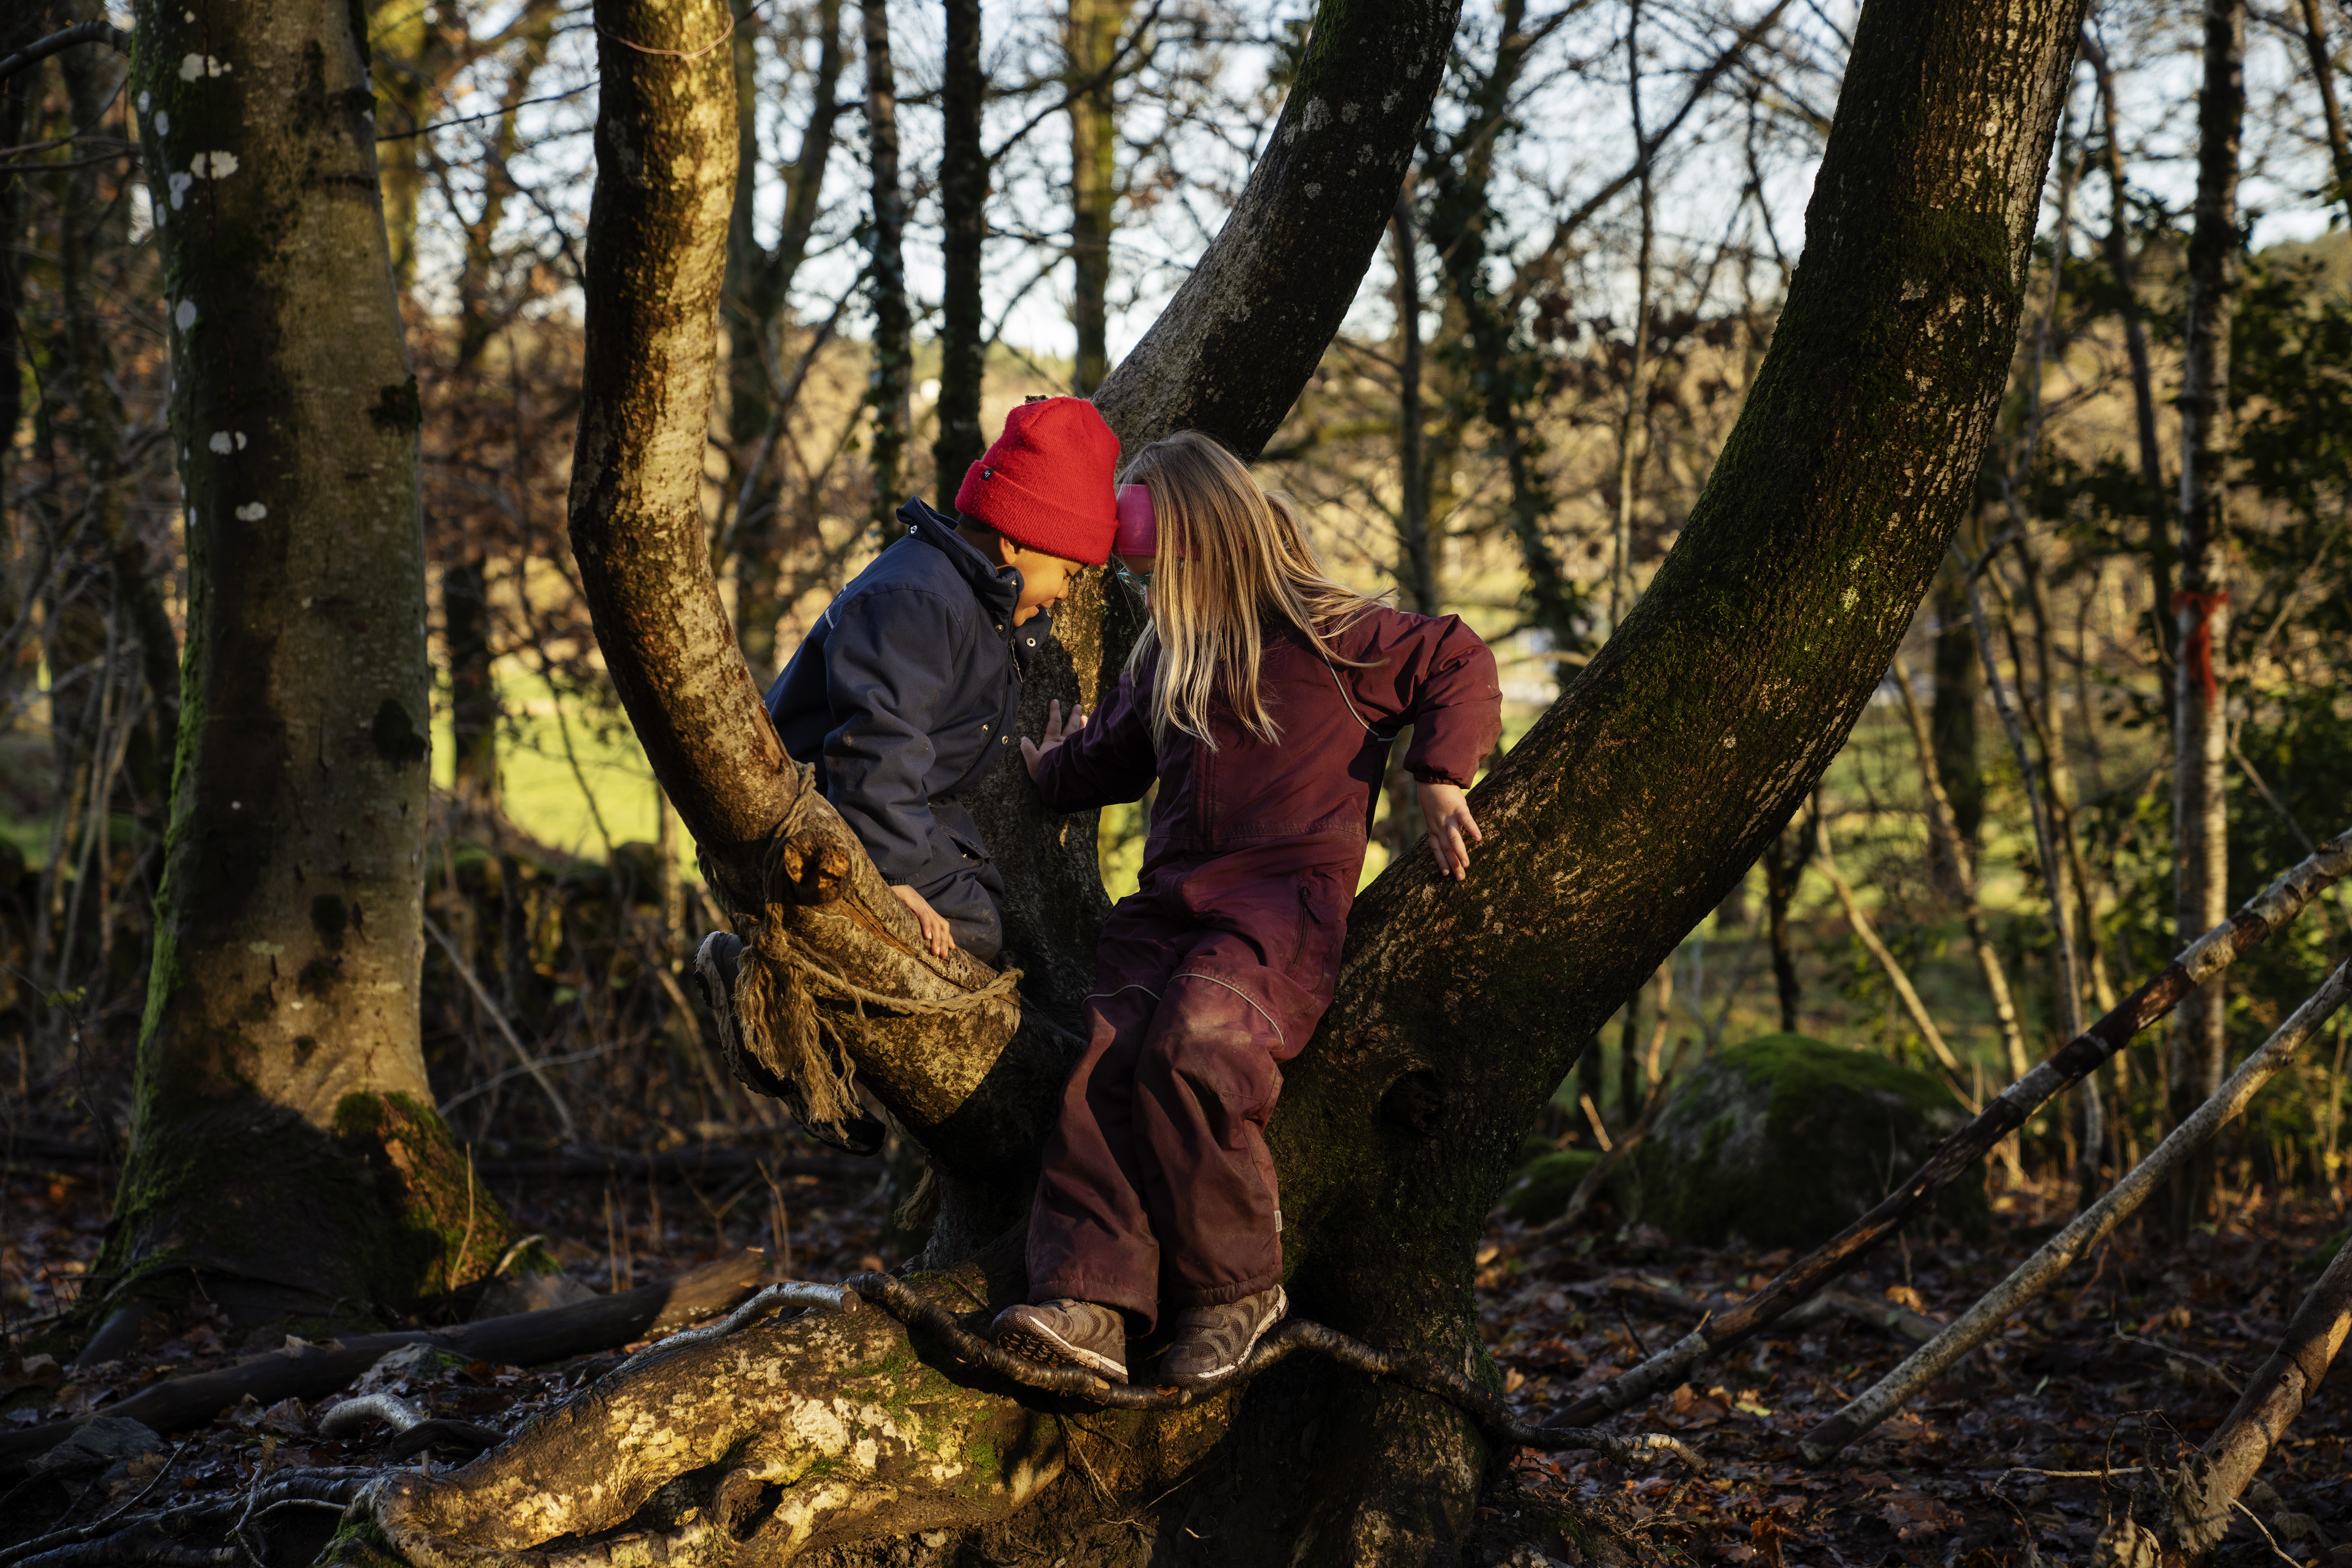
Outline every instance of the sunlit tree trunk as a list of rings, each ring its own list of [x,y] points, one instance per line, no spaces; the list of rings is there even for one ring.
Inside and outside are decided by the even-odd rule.
[[[377,184],[373,122],[354,9],[335,4],[217,0],[201,11],[152,0],[138,6],[135,91],[170,294],[173,432],[186,510],[190,579],[189,640],[170,842],[138,1068],[132,1144],[104,1260],[119,1291],[165,1295],[198,1275],[207,1296],[247,1316],[363,1311],[415,1302],[487,1268],[509,1239],[502,1215],[473,1184],[436,1110],[420,1049],[418,982],[429,720],[416,385],[406,361]]]
[[[869,394],[874,421],[870,451],[874,487],[871,517],[877,530],[887,535],[895,511],[902,500],[905,458],[910,436],[911,317],[908,300],[903,255],[906,202],[900,176],[896,86],[886,0],[862,0],[866,72],[866,118],[868,129],[872,226],[869,287],[875,310]]]
[[[2228,469],[2232,440],[2229,398],[2231,337],[2242,246],[2237,203],[2242,115],[2245,15],[2244,0],[2207,0],[2204,21],[2204,85],[2199,110],[2200,149],[2194,226],[2189,245],[2186,362],[2180,404],[2181,436],[2179,586],[2176,597],[2175,742],[2176,923],[2185,941],[2220,922],[2227,914],[2226,732],[2222,677],[2229,622],[2226,554]],[[2218,977],[2185,998],[2177,1016],[2168,1075],[2173,1115],[2185,1116],[2218,1090],[2226,1061],[2224,983]],[[2175,1190],[2174,1227],[2183,1230],[2197,1220],[2209,1156]]]
[[[1072,314],[1077,340],[1072,391],[1089,396],[1108,375],[1107,303],[1111,268],[1110,250],[1118,190],[1118,132],[1115,98],[1117,50],[1133,0],[1069,0],[1065,24],[1065,77],[1071,132],[1070,247],[1074,273]]]

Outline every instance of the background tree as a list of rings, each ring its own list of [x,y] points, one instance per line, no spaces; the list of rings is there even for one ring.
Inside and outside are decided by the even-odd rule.
[[[375,184],[373,121],[352,13],[338,6],[219,6],[196,23],[169,5],[142,10],[138,82],[172,297],[174,424],[191,523],[189,683],[132,1135],[109,1262],[119,1292],[161,1297],[194,1287],[246,1316],[348,1310],[352,1303],[412,1303],[486,1268],[509,1240],[496,1204],[478,1197],[426,1087],[417,1032],[428,701],[415,382],[407,366]],[[356,186],[358,199],[314,200],[321,176]]]

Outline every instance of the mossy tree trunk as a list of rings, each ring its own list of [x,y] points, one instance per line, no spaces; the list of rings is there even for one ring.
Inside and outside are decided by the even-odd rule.
[[[191,589],[172,821],[139,1062],[132,1142],[104,1263],[117,1286],[152,1298],[200,1275],[205,1294],[251,1318],[411,1304],[480,1270],[509,1239],[498,1207],[477,1192],[434,1107],[419,1045],[418,983],[428,719],[416,384],[406,362],[377,185],[373,116],[355,8],[322,1],[216,0],[200,11],[149,0],[138,8],[134,87],[164,263]]]
[[[1439,879],[1425,847],[1402,857],[1358,903],[1334,1010],[1291,1069],[1270,1136],[1284,1185],[1287,1276],[1297,1311],[1373,1342],[1483,1367],[1471,1313],[1472,1254],[1526,1126],[1612,1008],[1719,900],[1813,787],[1880,680],[1967,501],[2011,359],[2039,186],[2080,21],[2081,0],[1874,0],[1865,8],[1809,217],[1811,242],[1755,391],[1677,547],[1616,637],[1476,794],[1487,847],[1467,884]],[[1179,1415],[1073,1416],[1010,1392],[863,1310],[850,1320],[799,1319],[657,1357],[446,1478],[396,1477],[373,1505],[389,1541],[416,1561],[503,1560],[566,1533],[588,1539],[534,1563],[778,1562],[807,1547],[960,1527],[989,1555],[1074,1554],[1082,1542],[1137,1556],[1130,1521],[1157,1534],[1153,1562],[1423,1563],[1456,1552],[1493,1455],[1454,1406],[1307,1364]],[[607,659],[653,760],[738,910],[766,908],[844,975],[903,997],[942,999],[987,977],[966,959],[936,964],[824,803],[803,799],[731,647],[708,576],[688,573],[726,174],[698,64],[607,47],[574,537]],[[1376,244],[1451,35],[1451,6],[1357,8],[1328,4],[1269,153],[1192,281],[1099,399],[1129,443],[1195,423],[1253,452],[1281,417]],[[949,1196],[923,1283],[976,1320],[1022,1289],[1017,1236],[987,1230],[1018,1215],[1069,1049],[1065,1000],[876,1024],[855,1043],[860,1077],[930,1153]],[[605,33],[685,51],[721,22],[715,2],[657,13],[649,0],[604,0]],[[1066,697],[1108,663],[1080,614]],[[1350,188],[1319,179],[1370,137],[1377,165]],[[1292,225],[1308,187],[1325,200],[1319,226]],[[999,854],[1015,861],[1057,829],[1050,822]],[[732,1407],[694,1391],[740,1387]]]

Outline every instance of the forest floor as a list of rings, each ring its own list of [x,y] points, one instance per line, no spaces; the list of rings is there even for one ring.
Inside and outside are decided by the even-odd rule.
[[[1914,1344],[1879,1325],[1832,1316],[1801,1333],[1750,1342],[1607,1430],[1670,1432],[1700,1450],[1710,1472],[1695,1481],[1671,1459],[1629,1471],[1599,1457],[1520,1453],[1513,1470],[1525,1501],[1573,1501],[1666,1556],[1738,1564],[2013,1568],[2088,1562],[2102,1525],[2127,1507],[2132,1478],[2111,1476],[2152,1456],[2168,1469],[2214,1429],[2343,1238],[2344,1211],[2333,1198],[2265,1200],[2259,1188],[2223,1199],[2221,1223],[2176,1245],[2147,1225],[2127,1226],[1905,1411],[1820,1468],[1802,1462],[1801,1438],[1905,1358]],[[1479,1279],[1483,1331],[1521,1415],[1539,1421],[1697,1325],[1695,1298],[1739,1299],[1791,1259],[1789,1253],[1683,1247],[1642,1226],[1515,1258],[1516,1222],[1492,1231]],[[2352,1563],[2352,1378],[2340,1362],[2247,1494],[2272,1539],[2242,1515],[2217,1562]],[[1980,1246],[1946,1237],[1883,1250],[1843,1283],[1850,1290],[1948,1321],[1965,1310],[2071,1215],[2070,1196],[2055,1185],[1998,1196],[1993,1235]]]
[[[1848,1568],[1895,1563],[1992,1568],[2089,1563],[2093,1540],[2130,1484],[2098,1473],[2185,1452],[2220,1420],[2328,1257],[2344,1221],[2335,1203],[2256,1193],[2237,1196],[2216,1228],[2177,1246],[2129,1228],[1904,1414],[1818,1469],[1798,1458],[1801,1435],[1901,1359],[1911,1344],[1878,1324],[1831,1318],[1798,1335],[1753,1342],[1611,1429],[1670,1431],[1701,1451],[1710,1469],[1694,1480],[1671,1458],[1633,1471],[1577,1453],[1518,1455],[1495,1508],[1569,1507],[1609,1521],[1645,1562]],[[1538,1420],[1694,1325],[1694,1299],[1738,1296],[1761,1283],[1788,1255],[1681,1247],[1642,1226],[1517,1257],[1516,1222],[1492,1231],[1478,1281],[1485,1331],[1520,1413]],[[600,1289],[658,1279],[751,1245],[789,1244],[794,1275],[827,1280],[875,1265],[884,1247],[878,1180],[754,1176],[702,1195],[635,1180],[525,1183],[504,1194],[521,1229],[548,1235],[573,1275]],[[0,1425],[18,1426],[105,1405],[159,1376],[213,1366],[276,1345],[240,1342],[203,1318],[156,1326],[132,1355],[82,1377],[43,1359],[39,1318],[66,1302],[94,1260],[106,1214],[97,1173],[16,1166],[0,1189],[0,1285],[14,1347],[0,1365]],[[0,1499],[0,1542],[84,1521],[157,1484],[150,1503],[248,1488],[257,1468],[388,1464],[389,1429],[344,1443],[318,1436],[317,1416],[333,1399],[226,1411],[213,1426],[71,1484],[37,1482]],[[2276,1543],[2242,1521],[2220,1562],[2352,1562],[2352,1405],[2331,1377],[2262,1475],[2277,1498],[2251,1493]],[[1991,1237],[1979,1245],[1946,1238],[1889,1249],[1846,1283],[1853,1290],[1948,1319],[1964,1309],[2064,1217],[2056,1189],[2003,1194]],[[542,1368],[420,1362],[375,1380],[434,1414],[506,1429],[569,1396],[618,1360],[614,1351]],[[1580,1553],[1563,1539],[1551,1557],[1574,1568]]]

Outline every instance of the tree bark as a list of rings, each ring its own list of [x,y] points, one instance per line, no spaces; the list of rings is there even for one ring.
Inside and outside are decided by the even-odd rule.
[[[1796,965],[1790,918],[1791,903],[1804,864],[1803,855],[1790,855],[1783,836],[1776,835],[1767,841],[1760,853],[1766,885],[1769,933],[1781,1029],[1785,1033],[1801,1033],[1801,988]]]
[[[1890,668],[1914,737],[1929,819],[1931,845],[1937,847],[1950,868],[1955,891],[1961,901],[1964,923],[1991,1004],[2011,1080],[2021,1079],[2031,1067],[2006,971],[1987,930],[1977,891],[1974,844],[1962,831],[1942,773],[1931,720],[1920,711],[1904,660],[1898,655]],[[1937,650],[1940,661],[1945,640],[1939,628]],[[1977,663],[1970,647],[1968,668],[1973,671]],[[1974,724],[1971,712],[1969,726],[1972,742]]]
[[[449,662],[453,763],[451,789],[461,808],[494,818],[500,809],[498,732],[501,711],[494,670],[495,653],[486,564],[478,553],[467,552],[443,564],[441,579],[444,632]]]
[[[1677,547],[1611,646],[1478,791],[1488,845],[1469,884],[1440,879],[1424,848],[1405,856],[1358,902],[1334,1010],[1293,1068],[1269,1136],[1283,1180],[1289,1282],[1298,1312],[1362,1340],[1475,1369],[1469,1260],[1525,1126],[1608,1013],[1711,908],[1811,789],[1879,681],[1969,492],[2014,341],[2024,257],[2080,8],[2070,0],[1895,5],[1866,9],[1809,221],[1813,240],[1748,406]],[[938,965],[824,803],[802,797],[730,647],[695,542],[695,499],[717,286],[716,228],[731,177],[721,78],[688,54],[724,25],[713,4],[654,14],[650,0],[604,0],[598,192],[590,231],[588,372],[573,495],[574,544],[614,679],[724,896],[846,978],[951,1017],[877,1017],[851,1037],[861,1080],[930,1152],[948,1187],[1026,1198],[1025,1170],[1057,1100],[1068,1044],[1042,1010],[967,1004],[988,974],[961,957]],[[1048,1458],[1035,1405],[907,1356],[903,1334],[866,1331],[861,1314],[758,1331],[780,1337],[576,1404],[514,1447],[399,1516],[421,1552],[456,1537],[509,1551],[566,1531],[604,1531],[671,1478],[749,1445],[755,1481],[782,1488],[777,1530],[882,1533],[935,1519],[1010,1509]],[[1446,6],[1326,9],[1272,142],[1218,242],[1099,400],[1129,444],[1190,423],[1254,453],[1296,395],[1378,240],[1452,31]],[[1146,1471],[1213,1448],[1237,1495],[1216,1495],[1219,1561],[1419,1562],[1452,1549],[1471,1521],[1486,1452],[1469,1416],[1429,1394],[1302,1372],[1179,1414],[1097,1419],[1128,1447],[1065,1502],[1079,1517],[1158,1507]],[[1020,1287],[1015,1262],[923,1281],[976,1318]],[[791,1437],[815,1405],[858,1410],[872,1448]],[[644,1403],[676,1441],[614,1446]],[[612,1475],[602,1492],[521,1479]],[[928,1473],[908,1468],[917,1448],[961,1456]],[[961,1230],[968,1255],[988,1205],[973,1202]],[[614,35],[678,55],[625,55]]]
[[[901,496],[904,462],[911,430],[909,387],[912,369],[911,322],[904,270],[903,241],[907,207],[900,174],[895,71],[892,61],[887,5],[883,0],[861,0],[866,71],[866,117],[870,161],[872,230],[869,280],[874,314],[869,388],[874,421],[870,450],[873,487],[870,518],[879,535],[888,537]]]
[[[940,395],[935,405],[934,490],[940,506],[949,509],[970,467],[986,448],[980,419],[986,348],[982,297],[982,277],[990,167],[982,142],[982,110],[986,82],[981,61],[982,17],[980,0],[944,0],[945,47],[940,90],[943,143],[939,178],[943,277],[940,343]]]
[[[1072,391],[1088,396],[1108,377],[1107,306],[1118,187],[1118,132],[1115,90],[1118,45],[1133,0],[1069,0],[1065,23],[1066,89],[1069,95],[1072,169],[1070,184],[1073,316],[1076,340]]]
[[[197,1270],[211,1299],[249,1314],[407,1304],[487,1268],[509,1239],[502,1214],[480,1201],[461,1257],[468,1174],[434,1107],[420,1050],[418,1001],[429,719],[415,382],[406,363],[378,193],[373,123],[355,10],[332,4],[217,4],[200,13],[151,0],[139,5],[135,87],[166,275],[172,281],[173,426],[182,461],[191,584],[187,675],[170,841],[139,1064],[132,1144],[102,1266],[122,1289],[152,1293]]]
[[[1254,459],[1297,399],[1349,308],[1393,207],[1414,143],[1433,98],[1459,12],[1459,0],[1421,0],[1362,9],[1327,0],[1318,11],[1279,121],[1226,224],[1167,308],[1094,399],[1129,449],[1176,429],[1198,428],[1216,437],[1246,460]]]
[[[2084,54],[2095,71],[2101,114],[2101,160],[2110,196],[2109,220],[2103,245],[2118,295],[2133,393],[2137,453],[2148,510],[2147,560],[2154,593],[2147,625],[2159,665],[2168,653],[2165,617],[2171,613],[2174,549],[2170,532],[2174,505],[2163,475],[2145,314],[2138,300],[2131,244],[2127,185],[2116,131],[2113,77],[2105,54],[2086,33]]]
[[[2173,607],[2176,616],[2174,825],[2176,843],[2176,930],[2185,934],[2206,930],[2220,919],[2227,908],[2226,721],[2221,700],[2227,631],[2226,497],[2231,441],[2229,384],[2231,333],[2242,244],[2236,202],[2243,108],[2244,0],[2207,0],[2195,219],[2189,247],[2186,363],[2179,404],[2181,434],[2179,587]],[[2168,1075],[2173,1116],[2185,1117],[2219,1088],[2226,1054],[2225,994],[2218,980],[2182,1003],[2173,1037]],[[2175,1188],[2172,1219],[2176,1233],[2186,1232],[2203,1204],[2209,1162],[2200,1158]]]
[[[1984,783],[1979,758],[1978,710],[1980,684],[1963,572],[1949,562],[1939,571],[1933,595],[1936,630],[1933,641],[1931,716],[1929,721],[1933,764],[1949,801],[1951,827],[1960,851],[1974,861],[1983,814]],[[1957,891],[1952,847],[1938,836],[1931,841],[1930,865],[1948,886]]]
[[[2347,1240],[2299,1306],[2275,1351],[2254,1371],[2230,1414],[2176,1481],[2169,1524],[2179,1549],[2195,1558],[2219,1545],[2233,1520],[2232,1507],[2322,1384],[2352,1328],[2352,1240]]]
[[[736,101],[737,171],[729,235],[723,321],[727,351],[729,486],[733,510],[718,568],[732,570],[736,590],[735,630],[743,656],[762,687],[779,669],[775,634],[788,590],[786,572],[795,533],[786,520],[777,450],[793,411],[789,384],[780,385],[778,361],[790,318],[789,299],[822,209],[821,192],[836,134],[843,60],[841,0],[817,0],[814,16],[819,56],[809,85],[810,114],[795,155],[778,171],[785,191],[784,215],[773,246],[759,241],[754,201],[760,156],[755,4],[737,0],[731,46]]]
[[[2334,80],[2334,68],[2328,47],[2326,24],[2318,0],[2301,0],[2304,39],[2316,91],[2321,103],[2334,182],[2333,198],[2345,205],[2347,219],[2352,219],[2352,147],[2347,147],[2347,134]]]
[[[1430,487],[1424,466],[1423,350],[1421,328],[1423,302],[1412,193],[1410,184],[1398,197],[1391,225],[1399,340],[1399,422],[1397,445],[1400,496],[1396,527],[1399,558],[1395,574],[1407,605],[1418,615],[1439,615],[1441,599],[1436,574],[1436,552],[1431,534]]]

